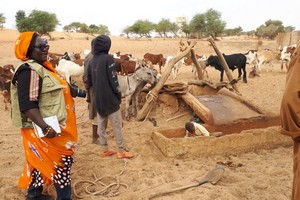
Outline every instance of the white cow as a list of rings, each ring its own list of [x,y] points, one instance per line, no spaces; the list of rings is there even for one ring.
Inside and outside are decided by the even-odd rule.
[[[184,63],[184,58],[180,59],[177,63],[175,63],[173,67],[172,66],[171,75],[173,80],[176,78],[179,73],[179,71],[181,67]],[[166,59],[166,66],[174,57],[172,56],[168,56]]]
[[[291,59],[291,56],[295,50],[297,46],[295,43],[294,45],[286,46],[284,46],[281,52],[280,58],[281,62],[281,72],[283,69],[283,65],[285,62],[285,65],[287,70]]]
[[[249,50],[248,52],[243,55],[245,55],[247,59],[246,63],[250,65],[253,64],[255,67],[257,64],[257,50]]]
[[[271,68],[272,71],[273,66],[273,62],[275,61],[278,54],[278,53],[275,52],[271,50],[267,49],[265,49],[257,51],[257,67],[260,73],[262,65],[268,64]],[[267,71],[268,73],[269,68],[268,66]]]

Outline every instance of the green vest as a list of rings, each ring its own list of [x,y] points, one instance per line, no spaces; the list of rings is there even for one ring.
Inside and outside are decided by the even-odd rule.
[[[39,110],[43,118],[56,115],[60,123],[66,119],[66,109],[63,91],[62,89],[67,87],[63,85],[49,73],[49,71],[41,65],[37,63],[33,60],[27,60],[17,67],[15,71],[15,75],[21,65],[25,63],[29,64],[30,68],[34,70],[41,76],[42,80],[42,86],[41,93],[39,97],[38,106],[39,104]],[[17,86],[11,83],[11,112],[12,124],[17,127],[22,128],[32,128],[32,121],[24,114],[20,112],[19,107],[18,93]]]

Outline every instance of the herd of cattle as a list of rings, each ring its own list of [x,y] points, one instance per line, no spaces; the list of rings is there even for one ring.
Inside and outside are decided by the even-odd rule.
[[[247,83],[246,64],[252,65],[252,70],[249,74],[249,78],[256,71],[260,72],[262,67],[263,66],[267,67],[265,71],[269,71],[269,67],[273,68],[273,64],[276,60],[281,62],[281,70],[283,70],[284,64],[288,70],[290,58],[296,47],[296,45],[290,45],[283,48],[280,53],[268,49],[260,50],[250,50],[246,53],[239,53],[228,55],[223,54],[223,56],[226,61],[229,68],[233,71],[238,68],[238,78],[242,78],[243,82]],[[153,73],[156,79],[161,72],[162,68],[173,58],[172,56],[164,57],[163,54],[154,54],[148,53],[144,54],[143,59],[137,60],[133,58],[132,54],[122,54],[118,52],[112,55],[116,65],[120,80],[125,78],[121,77],[127,77],[126,80],[139,69],[143,66],[148,66],[150,69],[155,70],[154,65],[157,65],[159,70]],[[49,60],[59,73],[65,77],[67,81],[71,81],[71,77],[82,76],[84,72],[84,59],[81,58],[80,54],[70,53],[64,53],[66,54],[50,53],[48,54]],[[7,111],[10,100],[10,85],[15,67],[10,64],[0,67],[0,91],[3,93],[5,108]],[[209,56],[207,59],[205,55],[200,56],[196,55],[198,62],[201,61],[205,63],[205,67],[210,66],[215,67],[215,69],[220,71],[220,81],[223,81],[224,69],[218,57],[213,55]],[[181,67],[185,65],[193,65],[191,57],[187,55],[172,67],[171,75],[172,79],[175,79]],[[142,88],[147,82],[147,79],[137,87],[140,92]],[[87,56],[88,51],[85,51],[83,56]],[[129,84],[125,80],[124,84]],[[134,100],[132,98],[130,95],[130,100]],[[193,71],[197,71],[194,68],[193,66]],[[129,115],[127,112],[126,119]]]

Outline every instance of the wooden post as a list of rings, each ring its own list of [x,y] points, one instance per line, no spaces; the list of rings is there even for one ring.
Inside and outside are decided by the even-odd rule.
[[[137,120],[143,120],[146,116],[151,110],[153,105],[154,105],[157,98],[159,92],[164,85],[168,78],[171,72],[172,68],[175,64],[177,62],[189,53],[191,50],[196,44],[196,43],[194,40],[191,44],[187,44],[189,45],[182,51],[177,54],[174,58],[170,60],[165,68],[161,78],[154,88],[150,91],[148,92],[147,96],[146,101],[143,107],[137,114]]]
[[[267,111],[264,110],[260,108],[251,102],[241,96],[236,94],[236,93],[230,91],[226,88],[223,88],[218,91],[218,94],[221,94],[237,100],[249,107],[249,108],[262,115],[266,115]]]
[[[210,110],[205,106],[201,103],[200,102],[196,97],[194,97],[191,93],[187,92],[186,94],[180,95],[180,96],[191,108],[196,114],[196,115],[202,119],[205,124],[212,125],[214,125],[214,119]]]
[[[191,58],[197,70],[197,72],[199,80],[203,80],[203,75],[204,77],[202,67],[200,66],[198,62],[195,54],[194,49],[191,49]]]
[[[225,59],[224,58],[222,54],[217,47],[212,37],[211,37],[207,40],[210,42],[218,56],[221,63],[226,73],[227,77],[233,88],[239,95],[240,93],[235,82],[233,82],[233,78],[230,70]]]

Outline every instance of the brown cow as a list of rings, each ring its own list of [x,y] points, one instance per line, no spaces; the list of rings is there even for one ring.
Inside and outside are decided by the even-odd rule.
[[[4,98],[5,111],[6,110],[8,109],[7,103],[8,105],[11,101],[10,94],[10,88],[11,80],[8,80],[2,77],[0,77],[0,91],[1,91]]]
[[[154,64],[158,64],[159,66],[159,73],[161,73],[161,66],[162,68],[165,64],[166,60],[163,56],[163,54],[155,54],[147,53],[144,55],[144,59],[146,62],[150,61],[154,66]]]
[[[132,54],[125,54],[121,55],[120,51],[119,51],[112,56],[115,58],[125,60],[130,60],[131,57],[132,59]]]
[[[4,98],[5,110],[9,109],[8,108],[7,104],[11,102],[10,95],[10,86],[12,77],[14,72],[14,68],[13,65],[9,64],[2,67],[0,67],[0,91],[1,91]]]
[[[136,61],[124,60],[121,64],[121,73],[124,75],[126,75],[134,73],[136,68],[136,63],[137,65]]]
[[[123,75],[127,75],[133,73],[134,73],[136,66],[136,61],[125,60],[123,59],[114,58],[114,61],[116,65],[116,69],[119,74]]]
[[[192,59],[190,55],[191,54],[189,54],[185,56],[183,60],[185,65],[192,65],[193,63]],[[201,57],[200,56],[196,54],[196,57],[197,59]]]
[[[6,65],[2,66],[4,67],[0,67],[0,77],[3,77],[7,79],[11,80],[14,72],[15,70],[13,65],[9,64]]]

